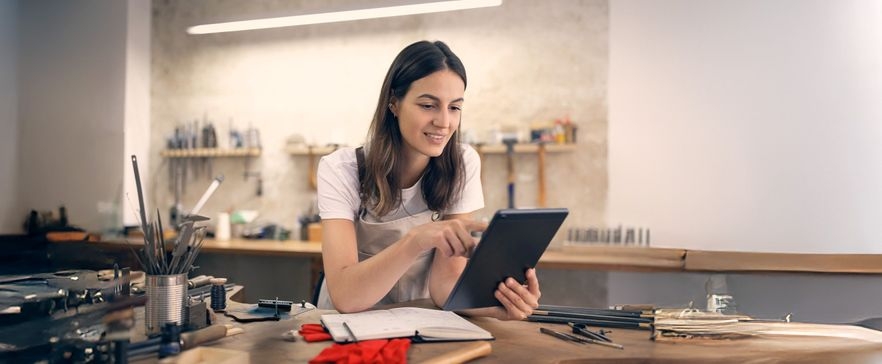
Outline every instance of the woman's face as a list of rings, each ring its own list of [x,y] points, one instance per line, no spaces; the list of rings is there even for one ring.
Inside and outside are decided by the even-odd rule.
[[[396,115],[404,143],[412,156],[438,157],[460,124],[465,85],[463,81],[455,72],[448,70],[442,70],[431,74],[412,83],[406,95],[401,100],[394,100],[391,106],[392,112]]]

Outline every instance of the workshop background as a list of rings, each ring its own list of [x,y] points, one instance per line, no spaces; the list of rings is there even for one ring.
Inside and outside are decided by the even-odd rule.
[[[624,68],[623,55],[646,55],[644,67],[658,58],[626,48],[652,31],[650,20],[666,23],[671,39],[689,39],[694,33],[709,38],[684,45],[682,55],[711,44],[714,51],[729,51],[713,90],[727,89],[726,68],[739,69],[752,55],[753,43],[776,49],[784,41],[764,34],[789,35],[812,26],[854,24],[841,34],[869,34],[862,41],[879,35],[872,23],[875,5],[852,1],[845,6],[809,1],[703,3],[686,1],[547,1],[508,0],[498,8],[297,28],[198,36],[185,34],[187,25],[287,12],[305,12],[364,6],[366,1],[294,1],[0,0],[0,232],[18,233],[29,209],[52,210],[64,203],[76,225],[108,234],[133,218],[134,187],[128,156],[136,153],[144,166],[149,206],[167,212],[174,202],[170,160],[161,156],[176,125],[211,120],[224,144],[231,125],[241,131],[258,129],[261,151],[259,157],[188,160],[183,207],[192,206],[213,175],[224,174],[227,179],[203,211],[208,217],[227,210],[256,210],[262,222],[278,224],[299,235],[299,220],[314,204],[308,177],[309,157],[287,152],[288,143],[359,145],[364,135],[382,78],[397,50],[417,39],[443,39],[464,59],[470,78],[463,127],[478,142],[492,143],[499,132],[514,127],[521,135],[533,124],[568,118],[578,128],[573,150],[547,155],[548,206],[568,207],[572,213],[553,244],[564,244],[567,228],[624,224],[657,228],[660,221],[677,221],[683,234],[717,225],[705,224],[714,214],[680,202],[691,195],[692,183],[679,183],[671,194],[657,193],[654,176],[637,175],[625,186],[616,183],[610,171],[673,172],[610,162],[641,153],[615,148],[610,139],[651,142],[677,124],[656,125],[649,136],[639,126],[623,136],[613,117],[610,95],[623,95],[611,83]],[[753,315],[779,317],[789,311],[821,321],[849,321],[880,314],[861,302],[878,302],[877,276],[789,274],[745,275],[728,276],[740,308]],[[706,274],[541,270],[545,303],[585,305],[651,302],[676,306],[703,299]],[[224,275],[247,284],[250,298],[273,295],[306,298],[308,266],[307,260],[261,257],[227,257],[205,254],[200,273]],[[487,154],[484,167],[485,216],[506,204],[504,154]],[[534,206],[537,200],[537,156],[519,153],[516,158],[517,206]],[[826,230],[873,238],[876,229],[865,228],[878,214],[864,208],[829,212],[812,207],[803,209],[822,217],[857,211],[862,216],[842,222],[842,228]],[[730,49],[713,39],[741,34],[739,26],[719,27],[718,19],[732,19],[733,14],[749,20],[760,36]],[[739,123],[716,123],[712,118],[698,120],[736,141],[752,140],[756,133]],[[788,138],[780,137],[762,149],[751,149],[758,159],[767,159]],[[650,94],[644,99],[618,99],[618,107],[638,110],[650,106]],[[752,226],[724,234],[733,239],[762,235],[763,230]],[[847,139],[833,136],[809,147],[833,145],[848,151]],[[851,193],[852,200],[881,194],[861,194],[846,186],[819,197]],[[844,44],[834,54],[854,44],[818,37],[798,43]],[[723,191],[712,190],[714,197],[740,196],[742,184]],[[653,230],[653,242],[679,244],[663,231]],[[626,208],[611,209],[610,195],[627,200]],[[759,214],[775,194],[748,206]],[[790,234],[789,250],[797,250],[804,237]],[[677,94],[684,84],[651,85]],[[682,160],[707,162],[703,153],[690,153]],[[869,50],[862,59],[871,66],[878,55]],[[787,221],[787,211],[761,223]],[[806,235],[824,223],[801,225]],[[723,212],[732,206],[716,202],[708,205]],[[863,160],[855,165],[874,172],[874,165]],[[689,59],[664,58],[666,67]],[[775,69],[750,74],[760,80]],[[712,144],[713,140],[695,137],[696,144]],[[879,250],[862,241],[864,252]],[[826,69],[830,81],[842,75]],[[879,154],[867,147],[869,162]],[[871,128],[862,141],[878,136]],[[836,160],[819,166],[844,166]],[[668,209],[657,213],[658,200]],[[645,190],[651,198],[634,198]],[[703,89],[688,89],[697,98]],[[823,125],[845,125],[839,119]],[[825,180],[808,174],[806,181]],[[761,165],[779,171],[778,164]]]
[[[530,125],[569,117],[579,128],[574,152],[549,154],[546,158],[547,206],[567,206],[571,212],[566,223],[575,226],[599,225],[603,218],[606,190],[606,79],[608,63],[608,4],[604,1],[561,1],[553,5],[525,0],[506,1],[501,7],[290,28],[203,35],[187,35],[188,26],[225,20],[255,18],[270,14],[292,14],[376,6],[375,1],[328,1],[246,1],[154,1],[153,6],[151,61],[151,155],[165,148],[170,132],[180,124],[211,120],[222,137],[230,129],[258,128],[262,150],[260,158],[199,160],[187,166],[201,175],[189,178],[183,204],[190,207],[201,195],[209,177],[204,163],[211,163],[210,172],[225,174],[225,182],[203,210],[210,217],[221,211],[241,209],[260,211],[259,220],[299,231],[298,219],[314,212],[315,191],[309,187],[310,158],[291,154],[285,149],[290,139],[318,147],[333,144],[356,146],[363,144],[384,75],[395,56],[403,47],[417,40],[444,40],[463,61],[469,77],[461,130],[480,143],[500,145],[499,130],[514,128],[526,142]],[[482,171],[486,207],[474,215],[489,218],[494,211],[507,206],[507,176],[505,154],[486,154]],[[537,206],[537,155],[516,154],[516,202],[518,207]],[[167,159],[151,158],[151,195],[161,207],[174,203],[173,184]],[[242,260],[217,256],[219,267],[239,267]],[[578,290],[587,290],[593,280],[585,280]],[[558,234],[556,244],[561,244],[565,234]],[[284,276],[284,270],[273,273]]]

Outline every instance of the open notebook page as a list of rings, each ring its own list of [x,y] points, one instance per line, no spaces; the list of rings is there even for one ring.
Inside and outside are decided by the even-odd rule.
[[[471,323],[452,312],[446,311],[406,307],[386,310],[369,311],[351,314],[336,314],[322,315],[322,321],[336,342],[368,340],[373,339],[418,336],[427,341],[436,340],[469,340],[492,339],[492,335],[485,330]]]

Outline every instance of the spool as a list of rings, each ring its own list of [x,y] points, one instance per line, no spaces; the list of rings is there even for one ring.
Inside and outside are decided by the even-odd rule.
[[[226,241],[230,240],[231,236],[230,215],[231,214],[224,212],[218,214],[218,217],[215,236],[217,241]]]
[[[224,278],[212,278],[210,281],[212,285],[210,292],[210,308],[216,312],[220,311],[224,311],[226,307],[226,294],[225,285],[228,279]]]

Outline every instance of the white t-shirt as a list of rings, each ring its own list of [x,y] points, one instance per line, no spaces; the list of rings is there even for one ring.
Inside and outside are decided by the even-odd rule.
[[[317,170],[317,194],[319,214],[322,219],[344,219],[355,221],[360,207],[358,172],[355,147],[347,147],[338,150],[320,159]],[[484,200],[480,177],[480,159],[477,153],[470,145],[461,144],[462,153],[465,170],[465,184],[459,201],[455,201],[450,208],[442,213],[446,215],[451,214],[469,213],[484,207]],[[365,217],[378,222],[390,221],[428,210],[425,200],[421,196],[421,180],[412,186],[402,190],[401,206],[384,216],[377,217],[370,213]]]

